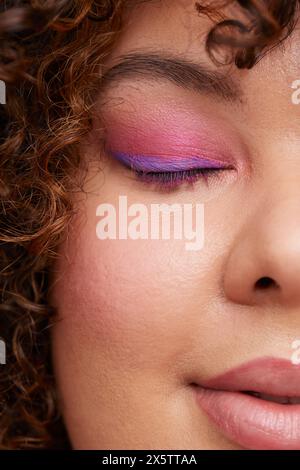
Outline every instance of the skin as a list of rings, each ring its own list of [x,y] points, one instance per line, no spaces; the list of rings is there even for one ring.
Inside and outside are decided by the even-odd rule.
[[[53,283],[50,293],[52,303],[58,308],[59,320],[52,329],[53,361],[61,407],[73,449],[240,449],[221,434],[195,402],[192,380],[207,380],[247,361],[266,356],[291,358],[291,344],[300,334],[300,184],[300,131],[299,108],[291,102],[291,83],[299,77],[300,55],[300,37],[297,29],[283,46],[274,50],[249,71],[225,66],[243,92],[243,98],[236,103],[224,102],[219,98],[182,89],[166,81],[129,79],[107,89],[95,104],[94,128],[82,145],[82,153],[89,164],[83,192],[74,195],[75,213],[65,242],[60,246],[60,257],[53,270]],[[219,129],[232,154],[235,171],[225,171],[207,185],[201,179],[193,185],[184,185],[176,191],[160,191],[137,180],[131,172],[107,156],[101,148],[101,115],[109,130],[109,138],[120,145],[129,139],[131,128],[141,143],[140,135],[155,140],[153,128],[184,129],[191,126],[199,141],[215,135],[221,152],[221,141],[214,129]],[[149,207],[151,203],[203,203],[205,207],[205,248],[196,252],[184,250],[185,240],[99,240],[96,236],[96,207],[105,201],[118,207],[119,194],[128,196],[128,204],[139,202]],[[213,70],[217,69],[204,52],[204,39],[212,23],[199,17],[193,7],[194,1],[172,1],[146,2],[128,13],[123,31],[106,65],[111,66],[120,55],[136,49],[166,50],[208,65]],[[265,276],[271,277],[278,287],[256,288],[255,282]],[[180,143],[183,155],[188,153],[187,139]]]

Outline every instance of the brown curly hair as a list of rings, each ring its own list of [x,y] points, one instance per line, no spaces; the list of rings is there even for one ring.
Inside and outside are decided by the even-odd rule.
[[[7,350],[6,365],[0,365],[0,449],[71,448],[58,408],[51,363],[50,328],[57,314],[47,299],[50,269],[73,213],[70,194],[77,189],[75,176],[81,164],[79,144],[91,128],[91,108],[101,87],[103,75],[102,64],[110,52],[121,31],[124,9],[144,0],[22,0],[1,0],[0,5],[0,79],[6,83],[7,103],[0,106],[0,269],[0,337],[5,342]],[[212,2],[194,2],[199,15],[207,15],[215,22],[206,39],[207,52],[215,63],[234,62],[238,68],[251,68],[266,52],[286,38],[293,31],[299,0],[226,0]],[[227,17],[224,12],[231,3],[239,9],[239,19]]]

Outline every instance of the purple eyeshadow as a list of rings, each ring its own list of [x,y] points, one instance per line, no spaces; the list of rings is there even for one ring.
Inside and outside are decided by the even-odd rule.
[[[143,156],[134,154],[128,154],[121,152],[110,152],[111,155],[127,167],[135,171],[150,172],[169,172],[184,171],[203,168],[211,168],[213,169],[226,168],[226,164],[213,160],[196,156],[188,156],[184,157],[172,156],[153,156],[149,155]]]

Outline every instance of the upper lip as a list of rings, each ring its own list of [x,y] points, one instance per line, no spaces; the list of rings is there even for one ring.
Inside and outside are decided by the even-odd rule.
[[[268,395],[290,397],[300,397],[300,365],[296,365],[286,359],[281,359],[269,357],[256,359],[233,368],[217,376],[198,383],[202,387],[211,389],[236,392],[255,392]]]

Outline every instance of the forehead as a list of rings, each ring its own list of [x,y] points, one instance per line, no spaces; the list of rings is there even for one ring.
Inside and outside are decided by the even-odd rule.
[[[132,49],[140,46],[165,50],[171,50],[180,54],[197,58],[202,61],[208,60],[205,50],[205,42],[208,33],[217,22],[225,18],[238,20],[245,24],[246,18],[241,8],[236,0],[232,0],[226,8],[217,9],[219,15],[209,16],[198,12],[196,8],[197,2],[205,6],[208,2],[190,0],[129,0],[125,13],[125,21],[123,27],[122,38],[116,50],[122,53],[122,49]],[[271,53],[273,66],[282,70],[287,68],[291,71],[298,72],[300,64],[300,37],[299,30],[296,26],[291,38],[286,40],[282,46],[274,48]],[[226,2],[209,2],[218,5]]]
[[[273,89],[281,89],[281,93],[290,92],[290,84],[300,77],[300,33],[298,28],[280,45],[268,52],[252,70],[239,70],[233,65],[217,67],[211,60],[205,48],[207,35],[216,23],[216,18],[210,18],[206,15],[200,15],[195,6],[196,0],[132,0],[127,4],[121,33],[112,53],[107,61],[108,67],[116,61],[118,57],[135,51],[168,53],[208,66],[213,70],[221,70],[242,83],[244,94],[256,93],[260,90],[267,92],[272,82]],[[240,10],[237,6],[237,2],[233,1],[227,9],[221,11],[229,18],[242,19]]]
[[[134,7],[126,9],[122,38],[122,44],[119,45],[121,53],[123,47],[132,48],[143,44],[144,47],[154,47],[170,49],[180,54],[185,54],[193,52],[199,52],[199,47],[204,53],[204,40],[213,22],[204,16],[199,16],[195,6],[195,0],[149,0],[144,1],[137,1]],[[198,42],[198,47],[196,47],[195,41]]]

